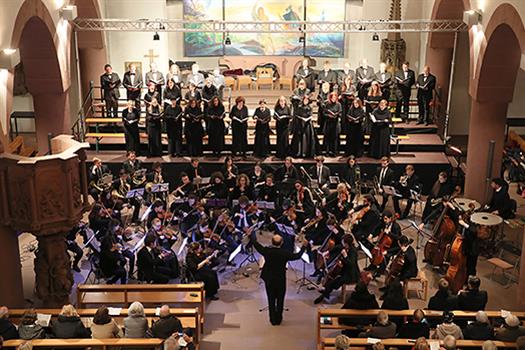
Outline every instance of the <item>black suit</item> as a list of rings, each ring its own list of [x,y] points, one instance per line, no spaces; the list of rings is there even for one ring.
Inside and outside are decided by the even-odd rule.
[[[100,82],[102,93],[103,100],[105,101],[106,107],[106,116],[111,117],[113,112],[113,117],[116,118],[118,117],[118,100],[120,96],[119,89],[118,89],[121,83],[120,79],[117,73],[113,72],[109,74],[107,72],[100,76]]]
[[[402,194],[403,198],[407,199],[407,203],[403,212],[401,215],[400,203],[399,205],[400,197],[393,197],[394,203],[394,207],[396,214],[400,214],[401,218],[407,217],[410,213],[411,208],[414,201],[412,198],[412,191],[419,192],[420,184],[419,180],[416,174],[411,175],[406,181],[406,186],[401,186],[401,183],[396,189]]]
[[[170,277],[168,275],[158,271],[158,266],[161,262],[161,261],[152,249],[151,253],[145,245],[137,254],[137,263],[138,269],[139,279],[149,282],[164,284],[169,282]]]
[[[98,201],[99,196],[100,192],[94,185],[96,185],[101,178],[102,178],[104,174],[110,173],[110,172],[109,168],[105,165],[103,165],[95,170],[94,166],[90,167],[89,174],[90,185],[89,188],[89,192],[95,200],[96,201]]]
[[[384,71],[386,72],[380,73],[382,72],[377,72],[375,76],[375,80],[378,82],[382,92],[382,98],[387,100],[388,101],[390,97],[390,89],[392,82],[392,74],[389,72]]]
[[[433,95],[433,91],[435,88],[436,82],[436,78],[430,73],[426,78],[423,74],[419,74],[416,85],[418,87],[417,96],[419,113],[419,117],[418,122],[423,122],[430,123],[430,103],[432,99]]]
[[[395,75],[395,79],[399,92],[397,97],[396,112],[396,117],[399,118],[403,117],[404,119],[408,119],[410,96],[411,98],[411,89],[415,82],[415,74],[413,70],[408,69],[405,77],[405,72],[402,70],[397,71]]]
[[[270,322],[274,325],[279,325],[282,320],[282,315],[284,304],[284,300],[286,292],[286,266],[288,261],[300,259],[306,248],[304,247],[297,253],[292,253],[281,247],[263,247],[256,239],[255,234],[252,234],[251,238],[255,248],[265,259],[265,263],[262,270],[261,277],[265,283],[266,290],[269,306]]]
[[[337,75],[335,71],[334,73],[331,69],[327,72],[323,70],[319,72],[317,76],[318,84],[321,85],[325,82],[329,82],[331,87],[335,84],[337,83]]]
[[[398,334],[398,338],[412,339],[416,339],[420,337],[424,337],[428,339],[429,338],[430,326],[425,322],[418,322],[412,321],[403,324],[400,328]]]
[[[390,167],[387,167],[383,174],[382,167],[379,167],[377,170],[376,174],[379,188],[382,189],[383,186],[391,186],[393,185],[395,173],[394,172]],[[388,200],[388,195],[383,192],[382,195],[382,202],[380,208],[381,213],[385,208],[387,204]]]
[[[138,159],[134,159],[136,160],[132,163],[130,160],[126,160],[123,164],[123,166],[122,168],[126,173],[131,174],[140,169],[142,169],[142,162]]]
[[[321,187],[329,182],[329,178],[331,173],[329,168],[327,166],[323,165],[322,164],[321,170],[319,175],[319,171],[317,165],[313,165],[309,170],[309,173],[312,178],[312,180],[317,180],[319,184],[319,187]]]
[[[406,280],[410,278],[416,277],[418,274],[417,259],[415,251],[413,247],[409,246],[407,250],[405,251],[404,256],[404,263],[399,279],[402,281]]]
[[[366,69],[360,66],[356,70],[356,75],[358,95],[361,100],[364,100],[367,95],[368,91],[367,91],[371,84],[371,83],[375,78],[375,73],[373,67],[367,65]]]
[[[140,110],[141,106],[140,103],[141,89],[143,85],[143,81],[142,74],[136,72],[132,74],[129,70],[124,75],[122,83],[126,91],[126,96],[127,100],[131,100],[135,101],[135,107]]]
[[[306,87],[312,92],[316,91],[315,90],[316,73],[313,69],[309,67],[307,73],[302,66],[297,70],[295,77],[297,81],[297,83],[302,79],[304,79],[306,83]]]

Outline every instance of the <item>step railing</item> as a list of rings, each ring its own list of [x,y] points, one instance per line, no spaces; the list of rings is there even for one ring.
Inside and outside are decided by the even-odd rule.
[[[85,142],[86,127],[85,118],[90,117],[93,113],[93,109],[94,91],[95,87],[93,81],[89,81],[89,89],[87,93],[77,114],[77,119],[71,128],[72,134],[77,141],[81,142]]]

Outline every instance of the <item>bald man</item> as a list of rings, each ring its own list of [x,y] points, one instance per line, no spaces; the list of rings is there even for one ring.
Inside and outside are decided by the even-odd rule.
[[[0,306],[0,335],[3,339],[4,340],[17,339],[18,337],[18,332],[16,328],[13,323],[9,320],[9,311],[7,307],[5,306]]]
[[[254,232],[251,237],[255,248],[265,259],[265,263],[262,270],[261,277],[264,281],[268,300],[270,321],[272,325],[280,325],[282,321],[282,316],[284,301],[286,290],[286,265],[288,261],[299,259],[305,251],[308,244],[308,242],[304,240],[301,250],[295,254],[281,247],[283,242],[281,235],[273,235],[271,246],[267,247],[262,246],[258,241]]]
[[[178,318],[170,313],[170,309],[168,305],[162,305],[159,312],[159,320],[153,323],[151,330],[154,338],[166,339],[174,333],[181,333],[183,329],[181,322]]]

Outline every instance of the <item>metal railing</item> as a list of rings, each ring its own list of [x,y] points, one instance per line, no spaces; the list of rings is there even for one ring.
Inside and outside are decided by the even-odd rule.
[[[83,101],[83,102],[77,115],[77,119],[71,128],[72,134],[77,141],[83,142],[85,141],[86,127],[85,118],[90,116],[93,112],[94,88],[95,90],[94,82],[90,80],[89,85],[89,89],[87,94]]]

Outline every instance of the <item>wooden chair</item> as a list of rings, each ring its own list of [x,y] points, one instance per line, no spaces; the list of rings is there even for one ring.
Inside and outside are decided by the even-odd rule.
[[[403,287],[404,291],[404,295],[408,298],[408,294],[409,290],[412,290],[417,292],[418,298],[422,299],[426,301],[428,296],[428,279],[427,279],[423,270],[419,270],[418,275],[417,277],[411,278],[405,281],[404,282]],[[419,288],[410,288],[410,283],[415,283],[419,284]]]
[[[231,87],[229,88],[234,89],[236,80],[232,77],[231,76],[227,76],[226,78],[225,76],[225,86],[227,87]]]
[[[256,71],[256,89],[259,90],[261,85],[270,85],[271,89],[272,90],[273,90],[274,82],[274,71],[272,68],[264,67],[258,67]]]
[[[284,86],[287,86],[291,92],[293,89],[293,78],[289,77],[280,77],[278,82],[280,89],[283,89]]]
[[[247,86],[251,91],[252,87],[252,79],[250,76],[246,76],[244,75],[242,76],[238,76],[237,79],[237,90],[241,90],[242,85],[243,86]]]
[[[494,276],[497,269],[501,269],[502,275],[506,278],[506,282],[503,287],[508,287],[517,274],[519,264],[520,264],[521,251],[510,244],[504,243],[501,248],[497,256],[489,259],[486,261],[490,264],[494,266],[490,278],[492,280],[494,280]]]

